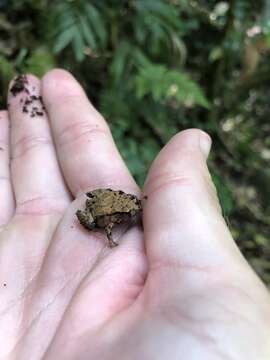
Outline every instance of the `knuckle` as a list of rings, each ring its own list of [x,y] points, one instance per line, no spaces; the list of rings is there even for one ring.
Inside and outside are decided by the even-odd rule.
[[[75,145],[73,144],[79,141],[81,143],[90,141],[97,136],[98,136],[108,135],[108,131],[105,127],[97,126],[99,125],[94,125],[88,122],[76,122],[66,126],[59,134],[58,137],[58,144],[62,147],[68,145]]]
[[[52,141],[49,137],[43,136],[24,136],[15,143],[12,147],[12,158],[13,160],[21,157],[25,155],[30,151],[36,148],[38,148],[44,146],[52,146]]]
[[[43,196],[38,196],[40,197],[36,197],[28,199],[22,201],[17,204],[16,213],[16,214],[25,215],[37,215],[58,214],[62,214],[64,210],[65,212],[66,206],[66,202],[61,198],[51,198]]]
[[[160,174],[154,178],[151,179],[151,192],[163,191],[165,187],[167,189],[171,187],[180,187],[186,191],[188,193],[190,189],[194,191],[194,189],[198,188],[199,183],[197,179],[196,179],[192,176],[179,176],[170,174],[164,173]]]
[[[80,97],[83,95],[83,91],[81,87],[69,72],[65,70],[61,69],[53,69],[44,75],[42,82],[43,92],[49,103],[55,103],[55,99],[61,100],[61,103],[67,101],[72,101],[73,98]],[[53,100],[51,95],[51,94],[53,94]]]
[[[180,190],[186,196],[191,196],[191,198],[203,198],[207,197],[216,208],[220,211],[219,201],[216,189],[210,177],[200,173],[194,172],[188,174],[182,175],[164,171],[156,176],[151,178],[151,186],[148,182],[147,186],[150,185],[150,191],[146,190],[147,194],[166,191],[170,189],[176,189]]]

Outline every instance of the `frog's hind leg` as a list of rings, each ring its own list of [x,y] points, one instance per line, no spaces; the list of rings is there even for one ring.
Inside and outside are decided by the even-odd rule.
[[[117,243],[113,241],[112,234],[112,232],[113,224],[109,224],[105,227],[105,231],[107,236],[108,242],[108,246],[111,248],[118,246],[118,244]]]

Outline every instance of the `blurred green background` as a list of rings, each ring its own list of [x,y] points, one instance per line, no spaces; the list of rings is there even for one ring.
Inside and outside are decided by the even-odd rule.
[[[270,114],[270,0],[249,1],[245,0],[216,1],[212,0],[65,0],[0,0],[0,107],[5,108],[7,84],[16,73],[30,72],[40,76],[55,66],[69,69],[82,84],[91,100],[107,119],[119,149],[139,184],[143,184],[147,170],[159,150],[175,133],[186,128],[196,127],[206,130],[213,138],[213,147],[209,165],[222,205],[224,215],[235,239],[249,262],[266,283],[270,284]]]

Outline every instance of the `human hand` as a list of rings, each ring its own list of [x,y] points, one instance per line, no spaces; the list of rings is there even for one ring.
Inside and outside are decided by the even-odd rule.
[[[265,360],[270,358],[270,300],[268,291],[245,261],[234,242],[221,215],[216,193],[206,166],[206,160],[210,147],[210,138],[200,130],[188,130],[174,136],[160,153],[150,169],[143,192],[148,198],[144,205],[143,218],[144,233],[139,226],[133,226],[121,237],[119,246],[114,249],[107,248],[103,233],[85,231],[76,220],[75,211],[84,205],[84,193],[90,190],[109,187],[140,195],[140,191],[128,171],[116,149],[106,123],[89,102],[80,86],[71,75],[62,70],[52,70],[41,80],[29,75],[26,86],[30,93],[20,92],[15,96],[9,94],[9,109],[0,113],[0,221],[2,225],[0,235],[0,360],[34,360],[77,359],[110,360],[114,359],[145,360],[173,359],[198,360],[226,359]],[[40,107],[40,93],[46,109],[46,114],[31,117],[33,106]],[[24,113],[22,100],[33,94],[37,97]],[[9,170],[9,150],[11,154],[11,166]]]

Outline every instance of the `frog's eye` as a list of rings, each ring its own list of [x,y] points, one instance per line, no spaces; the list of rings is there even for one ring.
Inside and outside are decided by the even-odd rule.
[[[86,193],[86,196],[90,198],[93,198],[94,196],[91,192],[87,192],[89,193]]]

